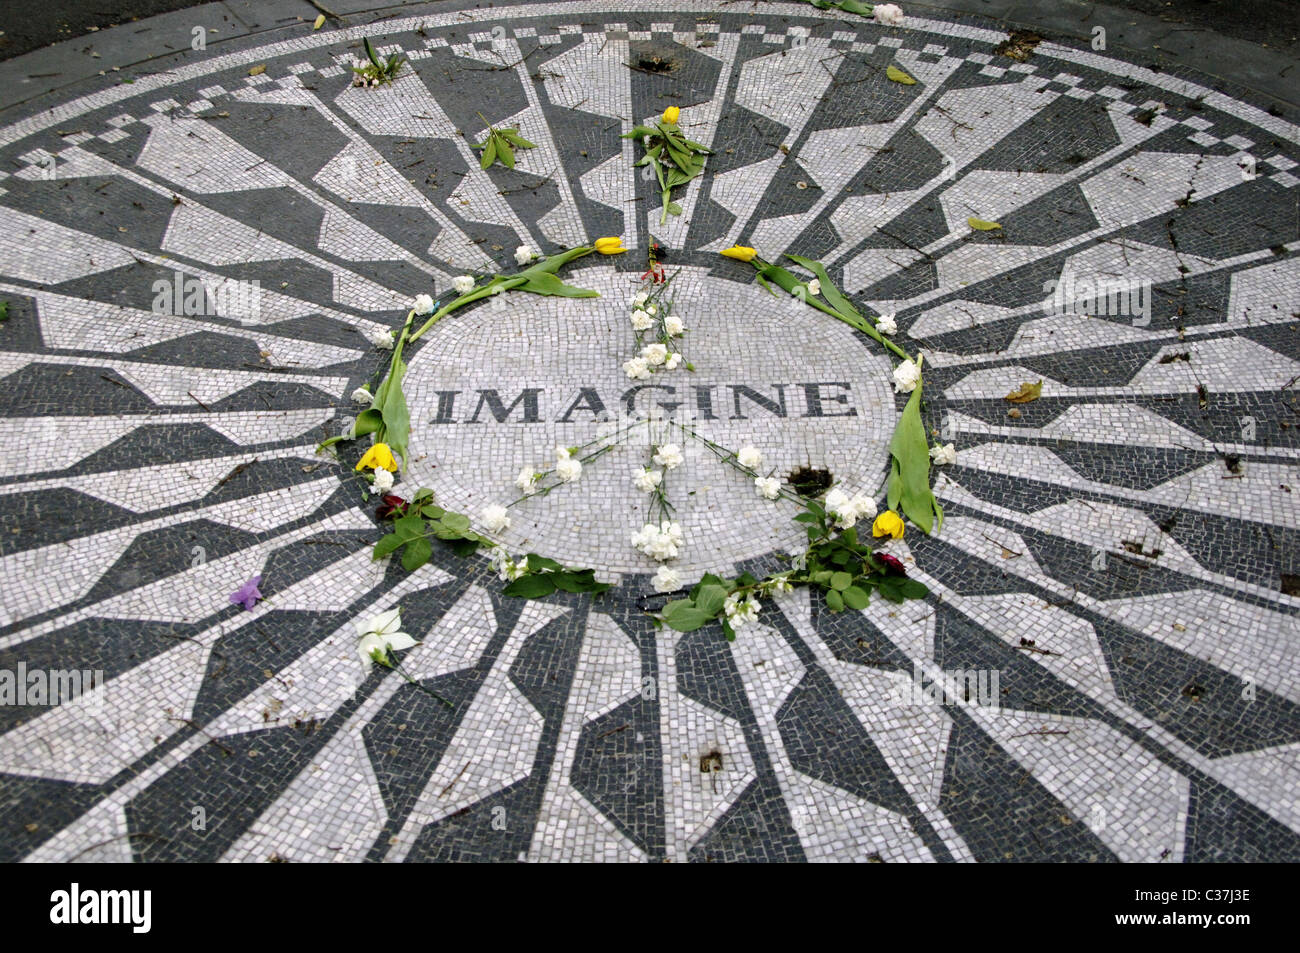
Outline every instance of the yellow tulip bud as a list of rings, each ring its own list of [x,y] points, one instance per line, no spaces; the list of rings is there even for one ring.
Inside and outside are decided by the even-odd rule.
[[[723,256],[746,262],[750,262],[758,255],[755,248],[735,245],[730,248],[720,252]]]
[[[679,121],[680,111],[679,107],[673,106],[666,108],[662,115],[662,122],[669,124],[675,124]]]
[[[883,537],[887,536],[896,539],[902,538],[904,534],[904,524],[901,518],[891,510],[886,510],[877,517],[873,524],[872,530],[875,537]]]
[[[615,236],[598,238],[594,244],[595,250],[599,253],[605,255],[612,255],[625,252],[627,250],[623,247],[621,237]]]
[[[393,472],[398,471],[398,465],[388,445],[384,443],[376,443],[367,450],[354,469],[358,471],[366,468],[383,469]]]

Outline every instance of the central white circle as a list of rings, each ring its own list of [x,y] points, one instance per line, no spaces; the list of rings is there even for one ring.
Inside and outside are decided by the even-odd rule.
[[[709,277],[706,269],[683,266],[670,287],[674,311],[689,328],[680,348],[695,368],[656,373],[650,381],[629,380],[621,366],[638,351],[628,315],[637,279],[601,263],[562,271],[565,282],[599,291],[601,298],[577,299],[508,292],[443,320],[426,334],[424,346],[411,358],[404,386],[411,413],[410,469],[402,487],[429,486],[441,504],[476,518],[485,504],[509,504],[522,495],[513,483],[520,468],[554,469],[556,446],[579,446],[628,426],[660,404],[665,415],[732,451],[751,444],[763,452],[762,474],[784,478],[800,465],[827,469],[844,490],[879,495],[887,475],[888,447],[896,420],[889,362],[878,348],[865,346],[848,326],[794,299],[773,296],[759,286]],[[658,564],[631,547],[630,535],[653,519],[651,497],[633,487],[633,472],[650,461],[654,442],[678,443],[687,460],[666,475],[667,494],[686,537],[681,557],[671,562],[688,580],[705,571],[732,574],[738,562],[803,544],[794,502],[762,500],[750,479],[720,462],[704,445],[662,420],[635,424],[610,451],[585,466],[580,479],[509,508],[512,526],[496,538],[514,552],[537,552],[571,566],[596,568],[598,575],[653,572]]]

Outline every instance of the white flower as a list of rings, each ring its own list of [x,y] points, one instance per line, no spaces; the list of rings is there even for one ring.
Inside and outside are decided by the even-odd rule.
[[[665,593],[679,590],[682,584],[680,574],[677,570],[662,564],[652,578],[652,585],[656,592]]]
[[[683,359],[681,354],[678,352],[673,352],[668,357],[664,365],[666,370],[674,370],[681,364]]]
[[[516,487],[520,490],[525,492],[531,489],[532,485],[536,478],[537,474],[534,468],[530,465],[525,465],[519,472],[514,481]]]
[[[759,612],[759,604],[751,595],[742,599],[738,593],[732,593],[726,597],[724,604],[725,615],[733,630],[738,630],[747,624],[756,620]]]
[[[634,483],[637,490],[641,492],[653,492],[659,487],[663,479],[663,472],[646,468],[638,468],[634,473]]]
[[[874,500],[863,494],[856,494],[849,502],[850,509],[855,521],[872,520],[877,516],[877,508]]]
[[[658,526],[651,524],[644,524],[642,529],[632,534],[631,540],[634,547],[645,554],[661,562],[675,558],[679,555],[683,537],[680,525],[676,522],[664,521]]]
[[[376,87],[380,85],[380,80],[377,78],[373,78],[370,82],[371,87]]]
[[[372,663],[380,658],[385,658],[388,651],[400,651],[412,647],[418,643],[407,634],[401,631],[400,610],[396,608],[374,616],[362,623],[355,624],[359,635],[358,654],[367,673]]]
[[[625,362],[622,366],[623,370],[630,379],[641,380],[649,379],[652,374],[648,363],[646,359],[642,357],[636,357]]]
[[[762,463],[762,454],[760,450],[751,445],[741,448],[737,455],[737,460],[741,466],[750,469],[757,469]]]
[[[434,309],[435,303],[430,295],[426,294],[419,294],[414,298],[413,309],[416,314],[423,315],[431,313]]]
[[[366,335],[371,344],[382,349],[392,349],[394,346],[394,338],[392,330],[375,330],[366,333]]]
[[[631,302],[634,308],[639,308],[645,303],[649,296],[648,293],[643,291],[634,296]]]
[[[670,470],[679,466],[685,461],[680,448],[677,444],[666,444],[658,447],[653,458],[653,462]]]
[[[657,307],[652,304],[645,306],[645,310],[652,316],[657,314]]]
[[[818,278],[811,278],[806,284],[808,294],[812,296],[818,296],[821,292],[820,283]]]
[[[656,366],[664,364],[667,359],[668,352],[664,344],[656,342],[648,345],[642,349],[641,356],[651,366]]]
[[[490,504],[481,510],[481,519],[486,529],[490,532],[501,532],[509,528],[511,521],[506,507],[499,504]]]
[[[490,558],[490,564],[501,580],[507,582],[511,582],[522,576],[526,568],[526,559],[519,562],[513,561],[507,552],[496,548]]]
[[[824,501],[825,507],[830,513],[840,514],[847,506],[849,502],[849,498],[840,488],[836,487],[829,491],[826,496]]]
[[[454,278],[452,283],[453,287],[457,294],[463,295],[473,290],[475,283],[473,276],[462,275]]]
[[[529,263],[536,254],[529,246],[521,245],[516,250],[514,255],[517,265],[523,266]]]
[[[937,465],[943,465],[955,463],[956,457],[956,452],[954,443],[949,443],[944,446],[934,446],[929,451],[931,460]]]
[[[877,320],[876,329],[883,335],[893,335],[897,333],[898,329],[894,313],[880,315]]]
[[[683,320],[676,316],[671,315],[664,319],[665,330],[669,337],[674,337],[682,335],[686,329]]]
[[[876,4],[873,8],[873,15],[875,20],[883,25],[890,26],[896,26],[901,25],[904,19],[903,11],[895,4]]]
[[[394,484],[394,477],[393,473],[383,468],[379,468],[374,471],[372,487],[376,492],[381,494],[386,493],[392,489]]]
[[[781,594],[793,591],[793,586],[788,579],[788,575],[779,575],[771,578],[769,582],[765,584],[764,591]]]
[[[920,368],[913,360],[905,360],[894,370],[893,375],[896,391],[900,393],[909,393],[914,390],[920,381],[921,375]]]
[[[631,314],[631,321],[633,329],[637,331],[644,331],[650,329],[653,323],[652,317],[644,310],[639,308]]]
[[[779,479],[774,477],[761,477],[755,479],[754,483],[758,494],[761,498],[769,500],[774,500],[779,497],[781,484]]]
[[[572,482],[580,477],[582,470],[582,463],[576,459],[571,457],[567,457],[557,461],[555,471],[557,476],[564,482]]]
[[[562,445],[558,445],[553,449],[557,460],[569,459],[572,455],[572,449]]]
[[[352,400],[360,404],[370,404],[375,400],[373,396],[366,387],[362,386],[354,390],[351,395]]]

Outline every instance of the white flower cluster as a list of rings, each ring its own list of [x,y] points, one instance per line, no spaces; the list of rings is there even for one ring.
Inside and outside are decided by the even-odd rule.
[[[877,508],[874,500],[864,494],[856,494],[851,498],[839,488],[834,488],[825,496],[825,509],[835,517],[836,525],[843,529],[852,526],[860,520],[873,519],[877,514]]]
[[[679,555],[683,539],[682,529],[678,522],[664,520],[657,526],[649,523],[645,524],[641,530],[633,533],[631,538],[633,546],[646,555],[660,562],[675,558]]]
[[[436,304],[430,295],[424,294],[418,294],[413,303],[413,309],[417,315],[426,315],[432,313]]]
[[[505,550],[500,548],[494,548],[490,560],[490,565],[503,582],[512,582],[519,578],[525,573],[527,563],[526,558],[522,558],[518,561],[513,560]]]
[[[890,26],[897,26],[902,24],[904,20],[904,14],[900,7],[894,4],[876,4],[872,9],[872,13],[875,20],[883,25]]]
[[[682,588],[682,579],[679,571],[672,567],[661,564],[651,581],[652,586],[656,592],[663,593],[672,592]]]
[[[572,452],[568,447],[559,446],[555,447],[556,461],[555,473],[562,482],[573,482],[579,478],[583,469],[581,461],[572,456]]]
[[[515,252],[515,260],[518,266],[523,266],[529,264],[537,253],[527,245],[520,245]]]
[[[756,621],[759,611],[759,602],[751,595],[742,598],[740,594],[734,592],[727,596],[724,605],[724,611],[726,618],[732,629],[737,631],[747,624]]]
[[[893,335],[897,333],[898,329],[895,315],[891,312],[879,316],[876,323],[876,329],[883,335]]]
[[[360,404],[368,405],[373,404],[374,396],[364,385],[356,389],[352,392],[351,399]]]
[[[650,493],[658,489],[663,480],[664,472],[644,467],[634,470],[634,485],[639,492]]]
[[[378,348],[385,349],[393,349],[395,345],[394,334],[391,330],[376,329],[372,331],[366,332],[366,336],[372,345]]]
[[[392,472],[383,468],[375,468],[373,475],[372,487],[376,493],[383,494],[387,493],[393,488],[394,482],[394,476]]]
[[[956,457],[955,445],[951,442],[943,446],[936,445],[929,450],[931,461],[937,465],[946,465],[955,463]]]
[[[454,291],[460,295],[466,294],[474,289],[475,281],[472,276],[465,275],[461,275],[454,278],[452,282]]]
[[[622,368],[629,378],[636,380],[647,380],[658,370],[675,371],[684,361],[680,352],[671,349],[668,344],[675,338],[682,336],[687,330],[681,318],[669,313],[660,319],[658,306],[650,302],[648,293],[642,290],[632,300],[631,324],[639,339],[642,333],[653,330],[658,322],[661,326],[660,339],[643,346],[638,356],[623,363]]]
[[[376,87],[380,85],[380,80],[377,78],[367,79],[362,73],[354,72],[352,82],[352,86],[362,87],[367,86]],[[358,58],[354,60],[354,67],[358,69],[364,69],[371,66],[368,60]]]
[[[521,492],[529,492],[532,488],[539,475],[537,471],[530,465],[525,465],[519,472],[515,479],[514,484]]]

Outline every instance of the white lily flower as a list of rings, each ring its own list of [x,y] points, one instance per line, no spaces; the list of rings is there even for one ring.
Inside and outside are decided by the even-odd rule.
[[[389,651],[399,651],[413,647],[418,643],[406,633],[401,632],[400,610],[396,608],[375,615],[364,622],[356,624],[359,639],[357,651],[367,673],[374,661],[385,657]]]

